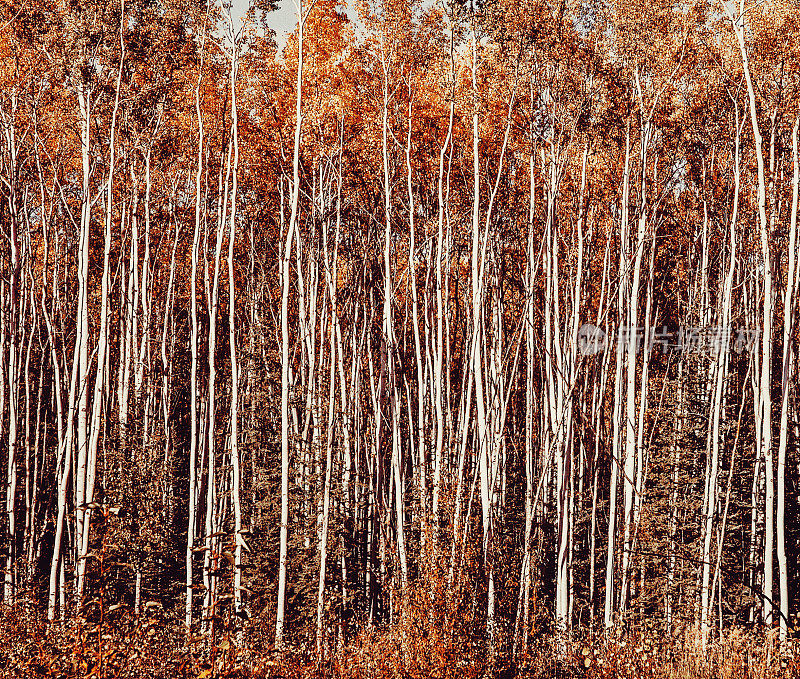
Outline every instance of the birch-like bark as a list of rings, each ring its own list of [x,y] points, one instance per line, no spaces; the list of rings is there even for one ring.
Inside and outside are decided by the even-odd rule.
[[[797,231],[798,197],[800,182],[800,160],[798,156],[798,129],[800,125],[800,115],[795,120],[792,133],[793,165],[793,186],[790,218],[788,255],[783,314],[784,320],[782,366],[780,432],[777,466],[777,502],[776,525],[777,553],[779,577],[780,611],[780,638],[782,642],[787,639],[789,608],[788,569],[787,561],[785,525],[786,490],[786,460],[788,444],[788,416],[790,391],[793,375],[791,339],[794,327],[797,256]]]
[[[219,286],[222,246],[226,224],[224,219],[227,212],[228,194],[233,150],[229,144],[224,171],[220,166],[218,211],[213,262],[214,270],[208,303],[208,398],[206,442],[208,461],[206,481],[204,565],[203,570],[204,596],[203,609],[204,629],[213,631],[214,612],[216,607],[218,559],[221,552],[217,547],[219,540],[219,519],[218,504],[226,496],[218,492],[216,471],[217,467],[216,440],[216,385],[217,367],[216,363],[217,317],[219,310]]]
[[[239,440],[239,371],[236,338],[236,295],[234,263],[238,193],[239,143],[239,129],[237,95],[236,90],[239,62],[239,48],[238,35],[234,32],[233,19],[229,11],[228,16],[231,44],[231,64],[229,73],[231,93],[231,123],[233,154],[227,260],[228,276],[228,323],[231,378],[230,421],[231,501],[233,506],[235,539],[234,558],[234,605],[236,613],[242,610],[242,552],[244,544],[241,498],[241,485],[242,479]]]
[[[617,497],[621,455],[622,401],[622,372],[624,363],[623,359],[625,348],[620,338],[623,323],[628,320],[625,304],[628,293],[627,286],[628,282],[627,267],[630,260],[628,249],[628,210],[630,175],[630,131],[628,126],[626,133],[626,147],[623,180],[620,232],[620,253],[618,269],[619,282],[617,298],[618,320],[620,327],[617,338],[613,417],[612,454],[610,483],[609,488],[609,508],[604,613],[605,628],[609,628],[613,625],[614,603],[615,542],[617,530],[616,522]]]
[[[120,59],[117,77],[114,106],[112,114],[109,147],[109,167],[106,191],[106,209],[103,269],[101,284],[100,326],[98,340],[96,376],[92,401],[92,411],[89,446],[87,453],[87,467],[85,479],[84,501],[87,506],[84,517],[83,532],[75,535],[79,542],[76,587],[76,605],[81,606],[85,579],[85,572],[89,541],[91,515],[94,496],[97,460],[104,392],[107,382],[106,370],[107,366],[110,269],[110,260],[112,243],[113,193],[113,176],[115,168],[115,155],[116,127],[120,98],[120,91],[125,52],[124,36],[125,2],[121,0],[120,27]]]
[[[17,184],[16,178],[18,153],[16,132],[17,94],[11,93],[11,111],[0,111],[9,163],[9,176],[6,181],[8,193],[10,268],[9,272],[8,313],[6,320],[9,343],[6,379],[9,391],[6,492],[6,561],[4,577],[3,602],[10,605],[14,603],[16,586],[16,513],[18,414],[19,384],[18,366],[22,325],[20,314],[20,289],[21,265],[18,227]]]
[[[385,393],[388,393],[390,408],[391,442],[392,455],[391,460],[391,469],[396,519],[396,537],[398,557],[400,566],[400,580],[403,590],[407,584],[408,572],[405,543],[403,482],[402,469],[402,451],[399,428],[400,408],[395,367],[395,346],[394,325],[392,304],[394,295],[392,273],[391,182],[389,162],[389,149],[388,145],[389,129],[388,113],[390,100],[389,75],[393,55],[387,55],[386,46],[382,44],[381,61],[383,78],[382,87],[382,160],[384,203],[384,219],[383,256],[384,275],[383,326],[384,357],[386,376]]]
[[[647,121],[643,126],[641,134],[641,161],[642,169],[639,214],[636,237],[634,243],[632,279],[629,290],[626,339],[626,358],[625,441],[624,474],[623,484],[624,490],[624,537],[621,574],[622,578],[620,590],[620,611],[625,611],[628,597],[630,564],[632,555],[632,541],[635,530],[634,523],[634,505],[636,486],[638,453],[636,423],[636,390],[637,356],[640,347],[639,334],[639,293],[642,261],[647,223],[647,212],[645,182],[647,158],[651,123]],[[647,386],[642,382],[641,391]]]
[[[85,496],[88,461],[89,358],[89,288],[88,284],[90,249],[91,212],[92,202],[90,194],[91,152],[89,145],[89,131],[91,124],[91,95],[85,84],[79,91],[79,102],[81,109],[84,129],[83,166],[83,197],[78,272],[79,295],[77,321],[80,326],[79,341],[76,341],[75,352],[78,358],[79,388],[77,398],[77,437],[75,455],[75,541],[73,549],[77,559],[81,556],[78,552],[85,520],[86,504]],[[77,597],[78,588],[74,591]]]
[[[187,633],[191,631],[193,614],[193,552],[195,545],[197,522],[197,509],[199,500],[198,447],[200,436],[198,429],[199,416],[198,399],[198,366],[199,360],[198,349],[199,331],[197,301],[197,282],[201,228],[201,216],[203,193],[204,124],[201,103],[201,90],[205,53],[206,26],[204,21],[201,42],[201,55],[195,92],[195,109],[198,125],[198,144],[197,167],[195,178],[195,214],[191,256],[190,300],[191,318],[190,350],[191,354],[190,397],[190,447],[188,473],[188,503],[187,540],[185,558],[186,577],[185,602],[185,625]]]
[[[713,591],[709,586],[711,559],[711,544],[717,500],[717,490],[719,463],[721,452],[721,424],[723,401],[723,392],[727,380],[729,343],[728,332],[730,325],[734,277],[738,253],[736,233],[737,227],[740,179],[739,158],[740,144],[739,127],[737,123],[734,153],[734,192],[731,219],[729,229],[729,255],[724,279],[719,321],[719,327],[724,331],[716,346],[712,406],[711,456],[706,493],[708,499],[703,529],[704,539],[702,559],[701,608],[701,638],[703,646],[707,643],[710,626],[709,618],[713,601]]]
[[[534,366],[537,335],[536,311],[533,302],[536,262],[536,253],[534,233],[535,201],[535,156],[532,139],[529,157],[529,176],[528,231],[525,279],[525,323],[526,359],[525,400],[525,471],[526,481],[525,504],[525,529],[522,562],[520,572],[520,591],[515,624],[514,645],[514,656],[519,648],[523,654],[527,651],[530,591],[532,582],[532,564],[531,543],[534,514],[534,417],[535,398],[534,387]],[[531,101],[533,98],[533,80],[530,81]],[[518,645],[521,630],[521,644]]]
[[[771,364],[772,356],[773,279],[768,222],[766,212],[766,184],[763,141],[758,121],[756,94],[749,66],[749,57],[745,41],[744,17],[745,11],[744,0],[740,0],[739,15],[734,16],[730,7],[723,4],[724,10],[728,15],[738,42],[748,95],[750,118],[756,156],[758,181],[757,194],[761,249],[763,307],[761,321],[761,361],[758,394],[759,409],[761,414],[757,445],[763,456],[765,467],[765,483],[766,487],[764,509],[765,521],[763,555],[763,617],[766,625],[773,624],[773,558],[774,536],[774,469],[772,439]]]
[[[282,285],[281,308],[281,515],[279,559],[278,597],[277,604],[275,645],[282,649],[285,617],[288,541],[289,503],[289,381],[290,376],[288,306],[290,286],[291,256],[293,241],[298,221],[299,181],[299,158],[301,138],[302,118],[303,35],[305,22],[313,7],[313,3],[303,15],[302,0],[297,0],[298,28],[297,40],[298,46],[296,81],[295,116],[292,193],[291,194],[291,213],[281,257],[281,279]]]
[[[428,529],[427,474],[427,455],[426,440],[427,418],[426,406],[427,398],[427,386],[422,346],[423,341],[427,344],[428,337],[420,338],[419,302],[416,278],[416,249],[415,210],[411,156],[411,150],[413,119],[413,92],[409,81],[408,127],[405,152],[407,179],[407,195],[409,203],[409,245],[408,262],[412,296],[412,312],[417,384],[417,449],[418,463],[417,484],[419,496],[420,528],[421,532],[420,539],[423,560]],[[412,418],[411,412],[408,418]]]
[[[331,351],[330,359],[328,405],[328,413],[325,472],[323,494],[322,522],[318,542],[318,548],[320,561],[318,579],[316,622],[316,648],[318,661],[321,662],[324,658],[323,652],[324,632],[324,596],[326,579],[328,530],[330,515],[330,496],[333,461],[332,454],[334,431],[335,394],[335,377],[336,355]],[[334,323],[330,323],[330,332],[331,346],[333,343]]]
[[[445,201],[444,177],[445,159],[447,151],[451,144],[454,118],[454,95],[452,90],[449,104],[448,127],[446,136],[439,153],[437,192],[438,213],[435,269],[436,287],[436,343],[434,355],[433,387],[434,409],[436,420],[436,435],[434,457],[434,472],[432,498],[432,511],[434,526],[434,539],[438,542],[440,523],[439,503],[444,449],[444,440],[446,424],[446,415],[445,411],[449,411],[449,405],[445,400],[445,344],[449,345],[449,338],[445,337],[444,318],[447,313],[443,277],[445,237],[444,228],[446,206]],[[451,78],[451,88],[455,89],[454,74],[454,36],[452,26],[449,22]]]

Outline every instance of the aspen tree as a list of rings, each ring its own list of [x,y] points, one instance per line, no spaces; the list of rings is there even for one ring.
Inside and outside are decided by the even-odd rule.
[[[191,318],[190,350],[191,354],[190,399],[190,447],[188,477],[188,497],[187,540],[185,560],[186,575],[185,604],[185,625],[187,633],[191,631],[193,614],[193,558],[197,525],[197,510],[199,502],[200,480],[197,470],[198,462],[198,446],[202,435],[198,431],[199,416],[198,399],[198,366],[199,362],[198,339],[199,328],[197,308],[197,272],[199,261],[201,218],[204,145],[204,124],[201,103],[201,89],[205,56],[206,23],[210,4],[206,10],[201,39],[201,52],[196,85],[194,89],[195,99],[195,113],[197,117],[198,129],[197,169],[195,176],[195,214],[191,256],[190,298]]]
[[[761,320],[761,362],[758,386],[758,406],[760,413],[760,425],[757,430],[758,439],[757,446],[764,458],[766,487],[764,509],[765,520],[763,570],[763,592],[766,596],[763,601],[763,618],[767,625],[774,623],[773,609],[774,486],[772,438],[772,409],[770,387],[772,341],[771,335],[773,315],[773,278],[768,224],[766,212],[766,184],[762,137],[759,125],[756,96],[749,65],[749,57],[745,40],[744,25],[745,5],[744,0],[740,0],[738,15],[734,15],[734,7],[723,3],[723,8],[729,19],[740,49],[741,60],[747,88],[750,118],[757,164],[757,198],[763,272],[762,279],[763,310]]]
[[[652,123],[649,116],[643,122],[640,134],[641,174],[640,178],[639,215],[636,234],[633,244],[631,281],[628,294],[626,359],[625,434],[624,474],[623,484],[624,492],[624,537],[621,574],[622,578],[620,589],[620,611],[625,612],[628,597],[629,575],[634,527],[634,507],[636,480],[641,470],[637,467],[636,392],[637,355],[639,349],[639,300],[642,259],[644,252],[644,241],[647,229],[646,176],[647,160]],[[635,74],[640,105],[643,106],[639,73],[637,68]],[[646,385],[642,380],[641,387],[643,399]],[[627,210],[627,206],[623,206],[623,210]]]
[[[90,119],[93,88],[83,79],[76,87],[81,125],[81,157],[82,177],[81,212],[76,273],[78,285],[78,296],[76,316],[76,331],[68,401],[68,410],[63,447],[60,446],[56,467],[59,471],[57,516],[49,585],[48,606],[48,620],[55,619],[56,597],[60,590],[61,615],[64,616],[65,583],[62,544],[67,503],[67,490],[72,470],[73,457],[75,457],[76,489],[75,503],[76,519],[75,535],[82,535],[83,527],[86,462],[86,440],[88,397],[88,251],[92,201],[89,194],[91,173],[90,152]],[[77,429],[77,450],[73,450]]]
[[[119,106],[121,81],[125,54],[124,33],[125,7],[124,0],[120,2],[120,56],[110,134],[109,149],[110,154],[108,176],[106,187],[106,210],[103,269],[101,285],[101,303],[96,374],[93,397],[89,447],[87,453],[87,467],[85,481],[84,501],[87,505],[91,505],[94,501],[95,480],[100,429],[101,411],[103,403],[103,394],[106,384],[106,376],[108,341],[108,315],[110,264],[112,237],[113,177],[115,166],[115,145],[116,125]],[[79,559],[76,586],[76,599],[79,607],[82,601],[90,528],[91,510],[89,506],[84,515],[83,533],[76,533]]]
[[[708,499],[703,529],[704,535],[702,562],[701,606],[701,626],[702,644],[706,643],[710,625],[709,620],[710,610],[713,604],[713,587],[709,589],[712,529],[716,511],[718,472],[719,467],[721,430],[720,426],[724,387],[727,380],[729,343],[727,333],[730,326],[733,286],[737,257],[737,240],[736,236],[738,213],[740,176],[739,167],[739,128],[737,125],[734,155],[734,196],[729,231],[729,256],[724,275],[723,291],[719,316],[720,326],[724,335],[716,344],[713,369],[714,379],[712,407],[711,457],[706,492]]]
[[[172,500],[171,484],[173,476],[170,472],[170,457],[173,447],[173,431],[171,419],[173,406],[171,388],[173,384],[175,344],[176,339],[174,315],[176,264],[178,245],[181,233],[180,225],[175,222],[173,241],[171,251],[167,289],[164,304],[164,314],[160,346],[160,355],[162,367],[161,390],[161,399],[164,443],[163,472],[165,480],[162,501],[167,510],[169,516]],[[172,328],[170,351],[168,357],[167,348],[167,338],[170,332]]]
[[[84,130],[84,148],[82,156],[84,193],[82,203],[81,226],[78,273],[79,289],[78,310],[78,322],[80,326],[79,340],[76,344],[77,365],[79,381],[76,409],[75,490],[75,540],[74,551],[76,558],[80,558],[80,538],[83,534],[87,507],[86,498],[86,477],[89,464],[88,455],[89,363],[89,286],[88,282],[90,253],[89,248],[92,200],[90,194],[90,185],[91,163],[90,158],[91,92],[85,82],[78,91]],[[80,588],[76,588],[76,596],[80,596]],[[78,606],[80,601],[76,599]]]
[[[20,307],[21,259],[18,223],[20,219],[15,175],[17,171],[18,143],[15,129],[18,103],[18,94],[11,93],[11,110],[7,112],[0,107],[0,119],[3,125],[4,139],[9,160],[9,177],[3,179],[8,191],[10,263],[8,299],[8,324],[9,346],[6,378],[9,390],[6,492],[6,515],[7,519],[6,554],[3,595],[3,601],[8,604],[14,604],[16,585],[16,519],[18,416],[19,384],[18,366],[20,347]]]
[[[234,29],[232,14],[229,9],[227,14],[229,34],[231,44],[229,77],[231,92],[231,129],[233,156],[228,237],[227,269],[228,277],[228,319],[231,384],[230,409],[230,448],[231,472],[231,501],[233,505],[234,519],[234,600],[235,612],[240,612],[242,605],[242,551],[244,542],[241,500],[241,464],[239,442],[239,368],[236,345],[236,296],[234,262],[238,193],[239,155],[239,128],[237,95],[236,91],[239,65],[239,36]]]
[[[447,294],[443,287],[443,270],[445,255],[445,239],[444,227],[446,206],[444,192],[444,178],[445,156],[451,146],[454,120],[454,90],[455,86],[454,65],[454,31],[449,14],[445,12],[448,22],[451,91],[449,100],[447,133],[439,152],[437,191],[438,218],[437,222],[435,271],[436,283],[436,343],[434,355],[433,393],[435,402],[436,430],[432,500],[432,512],[434,524],[434,534],[438,542],[440,520],[439,509],[446,421],[445,411],[449,412],[449,401],[445,402],[445,373],[450,374],[445,368],[444,344],[449,348],[449,337],[445,337],[444,323],[446,312],[445,302]]]
[[[606,629],[613,626],[614,601],[615,541],[617,529],[616,520],[617,497],[621,455],[622,387],[622,372],[624,352],[626,348],[621,340],[623,320],[627,320],[625,315],[625,303],[627,296],[628,277],[625,271],[629,260],[628,247],[628,219],[630,144],[630,129],[629,124],[626,129],[626,140],[620,215],[620,242],[618,272],[621,279],[617,292],[617,311],[620,328],[617,337],[613,415],[612,456],[609,490],[609,502],[607,552],[605,584],[604,621]]]
[[[39,501],[40,467],[40,432],[42,423],[44,378],[46,373],[47,352],[43,350],[41,342],[42,329],[33,284],[27,294],[29,306],[34,318],[33,327],[29,335],[25,363],[25,490],[25,525],[23,537],[23,548],[27,564],[25,582],[29,584],[35,575],[37,531],[37,512]],[[38,387],[35,399],[36,407],[35,423],[31,431],[32,413],[31,379],[32,373],[31,358],[33,346],[33,340],[37,335],[40,341],[39,346],[41,353],[38,374]]]
[[[525,471],[526,481],[525,504],[525,529],[520,581],[520,591],[516,617],[514,639],[514,648],[515,654],[518,647],[519,629],[521,625],[521,649],[523,653],[527,651],[530,591],[532,582],[532,563],[531,544],[534,514],[534,411],[535,404],[534,381],[534,367],[536,343],[536,326],[535,307],[533,303],[535,277],[537,265],[534,231],[535,205],[535,157],[532,133],[528,161],[528,226],[526,257],[525,286],[525,314],[524,312],[526,351],[525,411]],[[531,104],[533,101],[533,78],[529,83]]]
[[[336,218],[332,264],[327,265],[328,255],[325,255],[332,317],[335,334],[336,357],[338,369],[342,418],[341,435],[344,447],[344,462],[342,470],[341,487],[345,513],[352,513],[358,502],[353,502],[351,487],[351,477],[353,473],[353,453],[351,449],[352,423],[355,419],[350,411],[350,405],[358,400],[359,391],[356,364],[358,353],[355,346],[355,320],[357,320],[357,309],[354,315],[354,322],[352,328],[352,360],[349,383],[345,376],[345,358],[338,304],[337,288],[339,277],[339,263],[338,256],[342,225],[342,181],[344,142],[344,128],[345,118],[342,114],[339,133],[338,164],[336,194]],[[341,554],[340,558],[342,591],[342,601],[348,600],[347,542],[350,536],[343,531],[340,544]],[[327,248],[327,238],[324,242]]]
[[[569,565],[567,552],[571,547],[573,539],[572,526],[574,512],[571,508],[574,490],[570,487],[574,469],[572,447],[572,404],[571,393],[577,377],[577,360],[579,320],[583,271],[584,241],[583,223],[585,218],[584,204],[587,180],[588,138],[584,143],[581,167],[581,179],[577,227],[577,257],[571,314],[569,325],[565,330],[563,335],[566,345],[563,350],[566,354],[565,366],[561,369],[562,410],[567,411],[560,414],[560,419],[564,419],[565,435],[563,458],[559,463],[559,529],[558,542],[556,618],[563,631],[568,631],[571,626],[570,612],[571,606]]]
[[[408,253],[409,273],[412,295],[412,314],[418,397],[417,404],[417,437],[418,472],[417,477],[420,513],[421,547],[424,553],[427,528],[427,457],[426,440],[427,418],[426,406],[428,386],[426,380],[427,372],[423,366],[422,341],[427,346],[427,335],[421,339],[420,334],[419,303],[416,276],[416,239],[414,215],[415,211],[411,155],[413,116],[413,96],[410,76],[409,75],[408,96],[408,126],[405,151],[409,221],[409,249]],[[427,314],[425,314],[426,326],[427,330]]]
[[[220,165],[218,209],[213,262],[214,272],[210,292],[207,296],[208,310],[208,399],[206,421],[207,474],[206,478],[205,525],[203,579],[204,588],[203,617],[206,622],[204,629],[213,630],[214,611],[216,604],[217,586],[216,565],[221,551],[217,547],[219,540],[218,528],[219,524],[217,508],[220,497],[217,485],[216,416],[216,381],[217,371],[216,360],[217,316],[219,308],[219,286],[222,246],[226,224],[228,194],[233,148],[229,143],[226,155],[226,163]]]
[[[325,471],[323,493],[322,525],[319,533],[318,548],[320,561],[318,583],[316,619],[316,648],[318,660],[322,661],[324,657],[323,653],[324,631],[324,596],[326,577],[328,529],[330,514],[330,495],[333,464],[332,452],[334,428],[335,392],[335,379],[336,355],[331,351],[329,360],[330,366],[329,377],[328,413]],[[333,344],[333,323],[330,323],[331,344]]]
[[[786,461],[788,442],[788,412],[790,387],[793,375],[793,366],[791,352],[791,336],[793,331],[797,272],[797,230],[798,196],[800,181],[800,160],[798,156],[798,128],[800,128],[800,115],[795,120],[792,132],[793,165],[792,198],[790,218],[788,255],[783,315],[784,319],[782,365],[780,432],[777,466],[777,505],[776,530],[780,604],[780,639],[785,642],[787,635],[787,622],[789,614],[789,595],[785,524],[786,490]]]
[[[299,193],[299,172],[302,119],[303,34],[305,22],[314,6],[314,1],[304,12],[302,0],[297,0],[296,5],[298,18],[297,39],[298,51],[296,77],[295,112],[292,189],[291,198],[291,214],[284,243],[282,247],[281,279],[282,285],[281,310],[281,371],[282,375],[281,400],[281,516],[278,595],[276,621],[275,645],[279,648],[283,646],[283,640],[286,594],[288,535],[289,509],[289,380],[290,376],[288,310],[291,264],[291,252],[298,221]]]
[[[327,217],[323,214],[322,231],[325,275],[331,310],[331,318],[329,322],[329,339],[331,346],[330,358],[325,478],[323,492],[323,503],[322,524],[319,535],[318,548],[320,559],[317,596],[316,627],[316,646],[318,659],[322,661],[324,650],[324,596],[326,576],[328,530],[330,515],[330,496],[333,467],[332,451],[335,437],[336,371],[338,365],[342,410],[346,410],[347,392],[343,369],[343,352],[336,291],[338,276],[338,247],[341,224],[341,151],[340,147],[337,187],[336,225],[332,261],[329,256],[328,231]],[[345,423],[343,434],[346,448],[346,458],[342,476],[342,490],[345,500],[345,508],[350,509],[349,494],[350,455],[348,427]],[[346,567],[344,535],[343,537],[341,558],[343,597],[346,597],[347,572]],[[341,145],[341,133],[339,139]]]
[[[396,518],[396,540],[398,557],[400,565],[400,583],[403,590],[407,584],[408,574],[405,540],[404,513],[404,481],[402,475],[402,451],[399,428],[400,408],[396,372],[394,324],[392,305],[393,300],[391,203],[392,199],[388,139],[390,133],[389,124],[389,103],[394,93],[390,94],[389,77],[395,57],[394,46],[387,46],[386,27],[381,27],[380,37],[381,43],[382,92],[381,127],[382,174],[384,195],[383,262],[384,271],[383,290],[384,295],[382,325],[383,338],[381,374],[382,391],[388,395],[391,441],[391,484],[394,490],[393,500]],[[385,384],[383,381],[385,363]]]
[[[474,6],[470,14],[470,24],[472,95],[472,229],[471,264],[471,331],[469,355],[470,385],[474,384],[477,416],[475,427],[478,449],[478,467],[480,475],[480,492],[482,516],[484,566],[488,589],[486,609],[488,650],[491,658],[495,651],[495,600],[492,546],[492,478],[488,455],[491,446],[487,424],[486,399],[484,391],[483,324],[483,282],[481,277],[484,270],[482,231],[480,220],[480,168],[479,99],[477,83],[478,63],[478,42]],[[465,422],[468,422],[472,402],[468,399],[465,403]]]
[[[595,431],[594,441],[592,495],[592,507],[591,512],[589,546],[590,552],[589,595],[592,617],[594,617],[596,577],[596,547],[599,470],[599,456],[602,412],[608,377],[611,354],[607,347],[597,347],[603,349],[602,361],[600,369],[600,384],[596,387],[593,397],[592,413],[593,427]],[[600,328],[602,322],[605,339],[609,335],[607,312],[605,307],[607,291],[610,298],[610,291],[607,287],[610,267],[610,249],[611,241],[607,238],[605,250],[600,290],[600,297],[595,327]]]
[[[76,378],[76,361],[74,361],[70,383],[66,419],[62,419],[61,379],[59,361],[56,352],[53,324],[46,309],[45,292],[43,288],[41,302],[42,310],[47,326],[54,366],[53,379],[57,403],[58,447],[55,468],[57,482],[55,536],[50,568],[47,617],[52,622],[55,618],[58,589],[59,567],[63,568],[62,553],[62,545],[66,507],[67,485],[70,477],[72,456],[70,452],[72,437],[72,423]],[[64,616],[63,605],[60,613]]]

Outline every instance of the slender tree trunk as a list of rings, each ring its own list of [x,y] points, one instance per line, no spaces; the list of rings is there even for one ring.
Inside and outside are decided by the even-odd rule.
[[[289,379],[290,375],[289,350],[288,304],[289,300],[292,246],[298,221],[299,181],[299,170],[302,116],[303,31],[305,22],[314,4],[303,14],[302,0],[297,0],[298,26],[298,55],[296,81],[295,119],[291,207],[291,214],[283,248],[281,267],[282,290],[281,305],[281,349],[282,383],[281,392],[281,515],[278,594],[276,621],[275,646],[280,649],[283,645],[283,638],[285,619],[288,544],[289,502]]]
[[[201,225],[202,189],[204,146],[204,128],[201,101],[201,90],[205,51],[205,21],[201,42],[201,56],[197,83],[195,89],[195,108],[198,125],[198,142],[197,169],[195,177],[195,215],[191,257],[190,301],[191,313],[191,329],[190,340],[191,362],[190,391],[190,448],[188,472],[188,505],[187,540],[185,558],[186,578],[185,611],[185,625],[187,633],[191,631],[193,615],[193,560],[197,523],[197,510],[199,498],[199,477],[197,473],[199,433],[198,428],[199,417],[198,398],[198,339],[199,331],[197,307],[197,282]]]
[[[763,615],[766,625],[774,623],[773,610],[774,488],[774,468],[772,442],[772,407],[770,391],[771,369],[773,282],[768,222],[766,212],[766,184],[762,137],[759,125],[755,87],[752,80],[743,22],[745,0],[741,0],[738,16],[734,16],[731,9],[723,4],[723,8],[728,14],[739,45],[748,96],[750,117],[756,155],[758,183],[757,192],[763,274],[762,281],[763,305],[761,331],[761,361],[757,400],[760,413],[760,426],[757,431],[759,447],[765,463],[765,482],[766,488],[764,510],[765,520],[763,566]]]
[[[228,321],[231,376],[230,419],[230,447],[232,500],[234,515],[235,546],[234,557],[234,605],[236,613],[242,610],[242,551],[244,543],[241,498],[241,486],[242,480],[239,441],[239,369],[236,338],[236,292],[234,263],[238,193],[239,139],[238,109],[236,88],[238,72],[238,55],[239,45],[233,26],[233,21],[229,13],[232,50],[230,73],[233,159],[228,238]]]
[[[800,125],[800,117],[796,117],[792,133],[793,163],[793,187],[790,219],[788,256],[783,315],[784,321],[782,367],[780,433],[777,467],[777,506],[776,529],[780,601],[780,640],[785,641],[787,637],[787,621],[789,614],[789,597],[785,526],[786,486],[786,459],[788,443],[788,412],[790,388],[793,376],[793,367],[791,341],[794,323],[797,239],[798,189],[800,182],[800,161],[798,157],[798,129]]]

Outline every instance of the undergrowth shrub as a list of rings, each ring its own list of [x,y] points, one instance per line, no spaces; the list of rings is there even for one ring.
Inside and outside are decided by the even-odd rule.
[[[280,653],[253,640],[267,637],[260,628],[264,621],[252,621],[241,626],[219,624],[212,637],[208,635],[186,635],[181,620],[155,605],[145,607],[139,616],[128,610],[88,611],[74,624],[49,623],[22,607],[0,607],[0,678],[5,679],[146,679],[490,679],[794,679],[800,676],[800,645],[793,639],[781,645],[774,630],[764,635],[734,629],[703,649],[698,632],[692,629],[667,637],[653,632],[576,636],[567,642],[546,634],[531,639],[528,651],[513,660],[509,653],[500,652],[490,661],[480,633],[481,619],[471,619],[456,596],[442,602],[443,591],[414,588],[395,608],[392,625],[364,627],[345,643],[330,649],[325,661],[319,663],[309,651],[292,646]]]

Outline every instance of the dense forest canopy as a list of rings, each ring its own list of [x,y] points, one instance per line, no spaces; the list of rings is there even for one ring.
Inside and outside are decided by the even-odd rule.
[[[298,650],[322,663],[371,638],[397,672],[507,662],[521,664],[547,642],[564,658],[575,639],[656,632],[667,639],[690,632],[703,651],[738,629],[757,631],[785,646],[797,621],[800,487],[797,351],[800,16],[797,0],[611,0],[357,1],[355,23],[335,0],[298,0],[299,24],[280,50],[264,19],[272,3],[255,2],[242,26],[215,0],[122,0],[110,3],[6,0],[0,8],[0,435],[4,509],[0,522],[4,615],[42,630],[76,629],[101,649],[104,631],[154,616],[209,648]],[[587,647],[581,667],[603,675]],[[98,650],[95,674],[114,664]],[[375,641],[380,630],[405,650]]]

